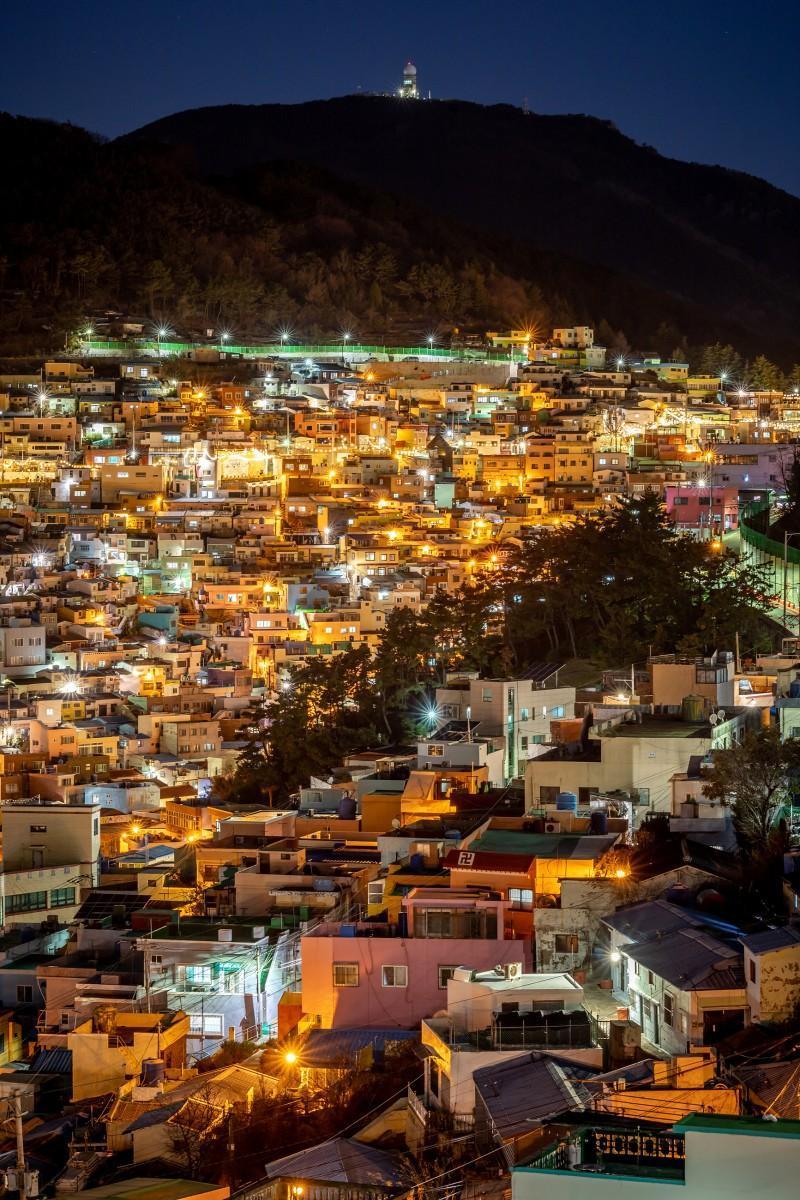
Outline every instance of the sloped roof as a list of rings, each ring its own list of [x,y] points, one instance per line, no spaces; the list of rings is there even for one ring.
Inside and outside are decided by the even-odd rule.
[[[701,926],[701,920],[689,911],[661,898],[624,907],[603,918],[603,923],[610,928],[636,941],[658,935],[668,934],[680,929]]]
[[[369,1145],[340,1137],[311,1148],[273,1161],[265,1166],[267,1176],[274,1179],[288,1176],[328,1183],[341,1183],[368,1187],[408,1187],[413,1180],[404,1160],[399,1156]]]
[[[800,929],[787,926],[781,928],[771,929],[749,935],[741,938],[742,944],[755,955],[800,944]]]
[[[624,951],[630,958],[681,990],[686,991],[699,989],[722,990],[744,987],[743,959],[736,950],[705,932],[695,928],[678,929],[670,934],[627,946]]]
[[[344,1063],[352,1066],[355,1056],[361,1051],[370,1046],[378,1050],[384,1050],[388,1043],[404,1041],[411,1042],[419,1040],[419,1032],[414,1030],[380,1029],[350,1029],[338,1030],[312,1029],[300,1052],[303,1067],[322,1067]]]
[[[529,1132],[539,1123],[553,1118],[565,1110],[584,1106],[590,1096],[581,1082],[569,1079],[563,1067],[547,1057],[524,1054],[509,1061],[490,1065],[475,1072],[473,1077],[476,1089],[494,1125],[498,1137],[508,1139]]]
[[[31,1061],[29,1068],[30,1073],[43,1073],[71,1074],[72,1068],[72,1051],[68,1049],[57,1048],[53,1049],[39,1049]]]
[[[800,1061],[794,1060],[736,1066],[732,1067],[732,1073],[736,1079],[747,1087],[758,1100],[768,1106],[770,1111],[777,1116],[795,1119],[800,1118],[800,1092],[797,1087],[800,1082]]]

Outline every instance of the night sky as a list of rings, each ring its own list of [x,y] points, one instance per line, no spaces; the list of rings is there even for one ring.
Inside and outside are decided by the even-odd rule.
[[[796,1],[642,0],[480,3],[469,0],[189,0],[28,0],[0,4],[0,110],[71,121],[113,137],[170,112],[206,104],[296,102],[357,91],[392,91],[407,57],[416,61],[422,87],[436,98],[456,97],[485,103],[508,102],[543,113],[584,112],[613,120],[623,132],[671,156],[733,167],[754,173],[800,195],[800,154],[797,127],[800,112],[799,27]]]

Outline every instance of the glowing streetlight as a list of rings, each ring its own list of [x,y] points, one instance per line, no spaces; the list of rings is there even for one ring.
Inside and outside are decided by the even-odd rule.
[[[142,827],[137,823],[130,825],[130,833],[135,837],[140,836],[142,831]]]
[[[287,1050],[284,1055],[284,1061],[286,1065],[291,1066],[295,1065],[298,1061],[298,1057],[296,1052],[292,1050]]]

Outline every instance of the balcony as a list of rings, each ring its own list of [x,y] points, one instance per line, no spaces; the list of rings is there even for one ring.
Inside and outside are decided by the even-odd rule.
[[[638,1129],[580,1127],[557,1143],[521,1165],[526,1170],[539,1170],[551,1172],[576,1172],[626,1179],[635,1178],[673,1183],[683,1183],[685,1178],[685,1149],[684,1136],[673,1132],[645,1131]]]
[[[441,1133],[446,1133],[454,1135],[462,1135],[471,1133],[474,1128],[474,1118],[472,1114],[456,1114],[443,1109],[428,1107],[423,1096],[416,1091],[413,1085],[409,1083],[407,1094],[407,1102],[410,1112],[423,1129],[426,1135]]]

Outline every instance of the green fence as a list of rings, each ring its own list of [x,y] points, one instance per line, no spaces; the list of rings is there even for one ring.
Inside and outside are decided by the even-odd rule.
[[[333,359],[372,358],[394,361],[410,358],[426,361],[467,361],[496,363],[527,360],[527,356],[519,352],[511,353],[495,350],[422,346],[407,346],[362,345],[348,342],[337,342],[326,344],[289,344],[283,343],[247,344],[176,341],[164,339],[141,338],[128,340],[87,338],[77,340],[78,353],[87,355],[126,356],[151,355],[155,357],[187,357],[199,351],[216,351],[227,356],[250,358],[274,357],[289,358],[314,358]]]
[[[790,564],[800,566],[800,549],[790,544],[786,547],[783,541],[769,537],[769,531],[772,520],[769,502],[747,506],[740,512],[739,529],[742,540],[762,553],[783,563],[784,559]]]

